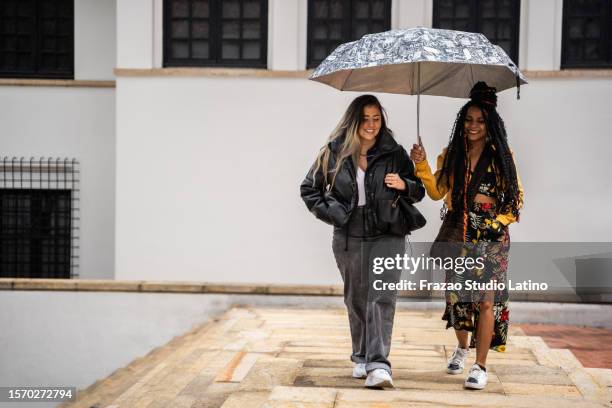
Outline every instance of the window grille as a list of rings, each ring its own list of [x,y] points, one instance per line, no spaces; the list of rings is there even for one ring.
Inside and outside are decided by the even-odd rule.
[[[18,78],[73,78],[74,72],[74,7],[73,0],[1,0],[0,5],[0,76]]]
[[[366,34],[385,31],[390,29],[391,11],[391,0],[309,0],[308,6],[307,53],[307,68],[314,68],[340,44],[356,40]]]
[[[267,0],[164,0],[164,66],[217,66],[267,68],[267,30],[268,4]]]
[[[500,46],[518,66],[520,15],[520,0],[434,0],[433,7],[433,27],[438,28],[482,33],[493,43]]]
[[[77,278],[79,269],[79,231],[80,227],[79,192],[79,164],[76,159],[44,158],[37,159],[13,158],[4,157],[0,163],[0,277],[31,278]]]
[[[612,68],[612,0],[564,0],[563,7],[562,45],[561,68]]]

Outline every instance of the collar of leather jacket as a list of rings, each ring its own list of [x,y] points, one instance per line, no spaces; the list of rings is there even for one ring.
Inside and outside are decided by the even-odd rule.
[[[382,154],[391,152],[399,148],[399,144],[395,140],[390,132],[386,131],[381,131],[374,146],[371,148],[377,150],[376,157]],[[346,137],[347,136],[343,135],[333,140],[329,143],[330,150],[334,153],[338,153],[341,149]]]

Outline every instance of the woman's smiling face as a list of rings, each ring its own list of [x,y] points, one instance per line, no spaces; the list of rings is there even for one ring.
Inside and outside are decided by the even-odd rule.
[[[475,106],[470,106],[467,111],[465,120],[464,125],[464,132],[469,142],[476,142],[486,137],[487,132],[485,120],[483,113],[481,109]]]
[[[363,108],[361,122],[358,131],[359,138],[363,141],[370,141],[374,140],[377,136],[381,128],[381,112],[378,107],[372,105],[368,105]]]

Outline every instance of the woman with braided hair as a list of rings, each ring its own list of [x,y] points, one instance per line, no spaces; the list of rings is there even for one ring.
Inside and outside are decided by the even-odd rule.
[[[489,290],[490,286],[481,285],[487,289],[467,290],[465,284],[469,282],[486,283],[506,283],[509,244],[508,225],[518,220],[523,200],[523,190],[508,142],[504,122],[496,110],[497,102],[496,90],[479,81],[470,92],[470,100],[459,110],[448,145],[437,158],[437,171],[433,173],[427,161],[424,146],[415,144],[409,154],[416,165],[415,174],[424,184],[427,194],[434,200],[445,198],[442,214],[443,222],[436,242],[461,242],[458,255],[483,259],[482,268],[475,268],[462,273],[446,270],[446,282],[463,284],[463,290],[446,290],[446,308],[442,319],[447,321],[447,328],[453,327],[459,344],[448,362],[447,374],[462,374],[470,348],[476,348],[476,360],[464,384],[466,388],[483,389],[487,384],[486,361],[489,348],[504,352],[508,330],[508,319],[507,286],[496,285],[499,289]],[[449,243],[445,248],[448,253],[454,247]],[[468,332],[472,332],[471,340],[468,344]]]

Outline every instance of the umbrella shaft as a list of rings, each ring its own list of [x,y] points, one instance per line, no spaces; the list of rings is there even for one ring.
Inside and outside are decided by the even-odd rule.
[[[417,65],[417,142],[420,146],[421,144],[420,127],[420,90],[421,92],[420,85],[420,62],[418,62]]]
[[[421,93],[417,94],[417,142],[420,146],[421,143],[420,130],[420,94]]]

